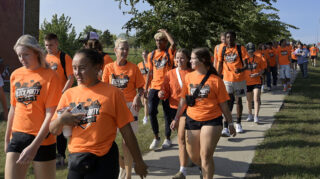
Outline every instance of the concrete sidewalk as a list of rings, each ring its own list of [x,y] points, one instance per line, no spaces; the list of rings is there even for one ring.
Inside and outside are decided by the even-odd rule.
[[[263,141],[264,137],[265,131],[270,128],[274,120],[274,116],[279,110],[282,105],[284,97],[288,93],[282,92],[283,87],[279,86],[271,92],[265,93],[262,94],[262,103],[259,116],[260,123],[258,125],[253,122],[246,122],[247,114],[247,109],[246,98],[243,96],[243,105],[244,107],[242,121],[242,125],[245,133],[241,134],[237,134],[237,136],[228,138],[221,137],[215,152],[214,154],[215,168],[215,173],[214,178],[244,178],[255,153],[255,148]],[[149,167],[149,174],[146,178],[156,179],[161,178],[172,178],[179,170],[179,164],[178,151],[177,138],[173,138],[173,147],[169,149],[152,151],[144,155],[143,157],[146,163]],[[199,171],[197,167],[192,168],[188,168],[188,172],[187,179],[199,179]],[[233,115],[233,119],[236,120],[235,113],[236,110],[234,106]],[[140,177],[133,176],[134,179]]]

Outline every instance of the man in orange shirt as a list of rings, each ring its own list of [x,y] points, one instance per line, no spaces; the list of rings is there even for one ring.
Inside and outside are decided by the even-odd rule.
[[[50,33],[46,35],[44,39],[45,47],[48,53],[46,56],[46,62],[49,64],[51,69],[57,72],[62,88],[63,88],[62,93],[72,86],[72,85],[74,81],[74,77],[72,67],[72,61],[71,57],[63,52],[58,48],[59,44],[57,35],[52,33]],[[57,167],[60,167],[65,165],[64,159],[66,158],[65,152],[66,150],[67,144],[67,140],[63,135],[59,135],[57,138],[57,148],[58,152],[57,157]]]
[[[275,58],[275,49],[273,47],[273,43],[271,42],[269,42],[265,45],[267,46],[268,58],[269,56],[268,65],[269,65],[267,71],[266,69],[267,79],[267,85],[268,89],[271,89],[271,75],[272,77],[272,85],[275,87],[277,84],[277,68]]]
[[[213,64],[216,70],[218,70],[218,57],[221,55],[223,47],[226,45],[225,42],[225,32],[221,32],[220,37],[220,39],[221,43],[215,46],[214,51],[214,59]]]
[[[226,45],[223,49],[220,57],[219,55],[219,65],[218,72],[220,76],[223,70],[223,80],[225,84],[228,93],[230,97],[228,101],[229,108],[231,112],[235,101],[237,105],[237,114],[236,133],[242,133],[243,131],[241,124],[241,120],[243,108],[242,103],[242,97],[246,95],[246,88],[245,71],[247,68],[247,60],[249,57],[244,46],[236,45],[236,33],[231,31],[226,33]],[[222,136],[229,137],[230,135],[228,128],[228,123],[224,121],[224,128],[222,132]]]
[[[284,86],[283,91],[287,91],[287,89],[291,89],[290,79],[291,77],[290,67],[291,63],[290,58],[291,54],[291,50],[290,47],[288,47],[286,43],[286,39],[282,39],[280,42],[280,46],[277,49],[275,55],[276,53],[276,60],[277,62],[280,75],[281,80],[282,78],[283,86]]]
[[[319,51],[319,50],[316,46],[316,44],[313,44],[313,45],[310,49],[311,60],[312,66],[316,67],[316,62]]]
[[[173,61],[176,48],[176,44],[170,34],[164,29],[160,29],[155,35],[154,38],[156,42],[157,49],[152,52],[148,54],[148,65],[150,70],[148,73],[145,89],[148,94],[149,111],[149,115],[152,128],[154,135],[154,139],[149,148],[149,149],[154,150],[160,145],[159,129],[157,117],[158,110],[157,110],[160,99],[158,96],[158,92],[159,92],[163,83],[166,73],[174,67],[174,61]],[[171,146],[171,142],[170,138],[171,134],[170,124],[172,119],[170,119],[170,108],[168,100],[162,100],[162,103],[164,114],[166,133],[166,138],[163,143],[162,147],[167,148]],[[171,46],[167,49],[168,40]],[[148,86],[151,81],[150,89],[148,92]]]

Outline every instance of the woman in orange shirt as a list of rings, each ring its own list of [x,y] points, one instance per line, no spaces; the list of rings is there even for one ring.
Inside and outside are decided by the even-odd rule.
[[[190,52],[186,49],[180,49],[176,52],[174,60],[177,68],[170,70],[166,75],[160,91],[159,91],[158,95],[160,99],[169,99],[170,111],[170,119],[174,119],[177,111],[178,105],[180,99],[180,95],[186,74],[187,74],[191,71],[190,66]],[[185,114],[180,118],[178,126],[178,135],[179,153],[180,169],[178,173],[172,178],[174,179],[185,178],[186,174],[186,169],[188,158],[185,141]]]
[[[16,53],[22,66],[14,71],[10,78],[10,85],[11,105],[8,117],[7,128],[5,136],[5,150],[6,154],[5,175],[5,179],[10,179],[25,178],[31,161],[33,163],[34,173],[36,178],[41,178],[54,179],[56,168],[55,162],[56,154],[56,144],[55,137],[49,134],[49,126],[50,120],[55,110],[61,95],[62,87],[57,75],[53,70],[49,69],[45,61],[44,53],[35,38],[29,35],[24,35],[19,38],[14,47]]]
[[[108,84],[101,82],[98,78],[98,74],[103,64],[103,60],[97,51],[90,49],[82,49],[75,54],[72,64],[75,77],[79,85],[69,89],[63,94],[59,103],[57,109],[63,111],[59,116],[56,112],[50,124],[50,132],[55,135],[59,135],[65,125],[72,126],[72,131],[68,146],[69,152],[69,170],[68,179],[93,178],[110,178],[114,179],[118,178],[119,168],[118,148],[114,141],[116,137],[118,127],[136,163],[135,168],[136,173],[142,177],[147,175],[146,166],[142,159],[139,147],[135,136],[130,125],[133,118],[126,104],[124,96],[120,90]]]
[[[207,48],[197,48],[192,51],[191,58],[191,66],[195,71],[187,74],[182,88],[181,97],[176,115],[174,119],[177,122],[170,124],[172,129],[177,127],[176,125],[186,108],[186,115],[187,113],[185,126],[186,132],[186,148],[189,156],[193,163],[194,163],[201,167],[202,172],[204,179],[213,178],[214,170],[213,154],[221,135],[222,127],[222,113],[225,117],[229,124],[230,133],[234,136],[236,135],[235,129],[233,125],[232,117],[227,102],[229,97],[224,84],[213,67],[211,62],[210,53]],[[208,76],[208,78],[199,91],[198,95],[194,97],[194,93],[205,76]],[[189,106],[187,108],[187,98],[195,97],[193,106],[190,101],[188,102]]]

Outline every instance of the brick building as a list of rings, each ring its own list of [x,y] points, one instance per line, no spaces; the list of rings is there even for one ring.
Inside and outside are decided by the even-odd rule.
[[[0,56],[4,60],[3,62],[6,68],[11,72],[15,69],[21,66],[21,65],[13,49],[14,44],[21,35],[26,34],[34,35],[37,39],[39,35],[39,12],[40,0],[0,0],[0,33],[1,37],[0,50]],[[5,80],[8,80],[8,76],[5,76]]]

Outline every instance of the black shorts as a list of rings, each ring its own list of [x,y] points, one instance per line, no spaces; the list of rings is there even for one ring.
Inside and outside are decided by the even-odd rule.
[[[247,86],[247,92],[251,92],[255,89],[261,89],[261,84],[257,84],[255,85],[251,85]]]
[[[318,57],[316,56],[311,56],[311,59],[316,59]]]
[[[296,65],[297,61],[298,60],[295,60],[291,59],[291,63],[295,63]]]
[[[177,109],[171,108],[170,106],[170,118],[173,119],[174,119],[177,112]],[[182,116],[186,116],[186,110],[185,110],[182,115]]]
[[[207,121],[198,121],[194,120],[187,115],[186,117],[186,121],[185,128],[187,130],[199,130],[203,127],[201,126],[221,126],[223,125],[222,121],[223,117],[221,116],[218,117]]]
[[[7,152],[11,152],[20,153],[28,146],[30,145],[35,138],[35,136],[21,132],[13,132],[12,135],[12,137],[9,143],[8,147]],[[56,159],[56,144],[53,144],[49,145],[41,145],[38,150],[36,155],[33,161],[48,161]]]
[[[92,179],[104,178],[113,179],[118,179],[119,171],[119,154],[117,145],[114,141],[113,144],[108,153],[103,156],[95,158],[95,166],[92,170],[92,171],[85,173],[72,170],[69,169],[68,174],[68,179],[77,179],[81,178]]]

